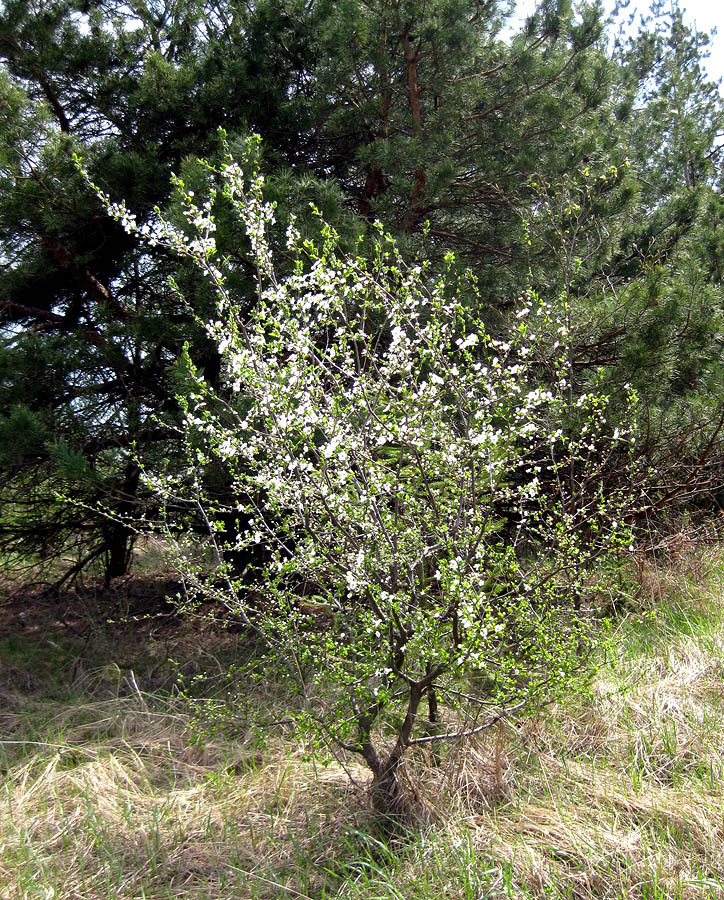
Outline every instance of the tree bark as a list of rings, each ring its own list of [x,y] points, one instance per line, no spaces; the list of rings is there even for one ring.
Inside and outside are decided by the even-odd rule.
[[[385,192],[386,186],[384,172],[377,165],[372,165],[367,174],[365,185],[359,200],[358,211],[362,217],[369,219],[371,215],[371,201],[376,196]],[[380,114],[380,128],[379,135],[383,140],[388,137],[389,123],[389,114],[392,96],[386,72],[383,68],[379,75],[382,86],[382,98]],[[371,135],[371,143],[375,142],[377,136]]]
[[[394,747],[385,760],[378,766],[370,791],[374,808],[384,816],[393,827],[404,827],[412,823],[415,817],[415,806],[414,799],[400,782],[399,773],[404,753],[408,746],[417,716],[420,703],[425,690],[425,680],[410,685],[410,689],[407,712]]]
[[[421,136],[423,128],[420,101],[420,92],[417,80],[417,66],[421,55],[412,46],[408,30],[405,30],[401,36],[408,78],[408,93],[410,109],[414,124],[414,132],[417,139]],[[403,222],[403,226],[406,233],[412,233],[422,217],[421,201],[426,187],[426,174],[420,166],[415,173],[415,180],[411,197]]]
[[[140,480],[140,468],[134,463],[129,461],[126,467],[124,478],[120,488],[120,501],[113,507],[113,512],[118,518],[110,523],[105,535],[106,560],[105,575],[106,583],[109,583],[112,579],[126,575],[130,567],[135,536],[135,531],[125,522],[132,513]]]

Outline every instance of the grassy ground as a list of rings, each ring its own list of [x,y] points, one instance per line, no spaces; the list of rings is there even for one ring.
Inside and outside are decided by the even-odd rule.
[[[277,690],[232,684],[224,676],[228,661],[240,652],[241,638],[230,632],[178,624],[161,604],[139,619],[128,596],[83,595],[70,604],[17,595],[0,608],[0,893],[1,900],[104,900],[108,898],[222,900],[297,898],[365,900],[482,900],[486,898],[724,898],[724,605],[720,559],[699,557],[662,572],[649,566],[640,579],[643,602],[617,622],[612,663],[602,668],[592,694],[449,750],[438,765],[422,753],[409,761],[409,775],[417,781],[431,823],[409,841],[385,842],[365,804],[366,773],[356,763],[312,753],[285,722]],[[83,604],[106,603],[117,621],[84,633]],[[248,728],[244,702],[261,711],[268,727]],[[171,657],[180,663],[188,692],[180,691]],[[152,587],[138,589],[147,600]],[[205,704],[187,694],[205,695]]]

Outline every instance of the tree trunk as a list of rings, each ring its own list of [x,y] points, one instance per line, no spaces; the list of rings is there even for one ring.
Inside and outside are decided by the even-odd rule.
[[[420,54],[413,49],[407,28],[401,35],[408,77],[408,87],[409,103],[414,125],[414,133],[417,138],[421,137],[423,129],[420,101],[420,91],[417,79],[417,70]],[[403,220],[404,231],[409,234],[414,231],[423,215],[422,202],[426,186],[426,176],[423,168],[418,168],[415,173],[415,181],[408,207]]]
[[[140,468],[134,463],[129,461],[127,465],[119,491],[120,499],[115,505],[113,511],[119,518],[110,522],[105,533],[106,565],[105,570],[105,579],[107,584],[114,578],[121,577],[129,572],[135,538],[135,532],[126,522],[133,512],[140,479]]]
[[[131,561],[134,541],[134,534],[126,527],[118,525],[110,529],[106,536],[106,555],[105,578],[107,583],[113,579],[127,574],[129,570]]]
[[[416,817],[416,811],[415,798],[401,781],[399,775],[402,756],[389,759],[374,778],[370,790],[370,795],[374,809],[383,816],[390,831],[406,828],[412,824]]]
[[[386,818],[391,829],[406,828],[414,822],[417,803],[413,792],[402,784],[399,776],[403,755],[409,746],[420,703],[425,689],[432,679],[428,676],[421,681],[409,685],[409,695],[406,715],[394,747],[384,761],[380,762],[375,753],[374,777],[370,791],[374,808]]]

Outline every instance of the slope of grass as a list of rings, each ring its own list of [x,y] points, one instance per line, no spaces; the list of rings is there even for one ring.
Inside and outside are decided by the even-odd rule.
[[[718,559],[699,559],[696,564],[646,574],[636,612],[621,616],[615,629],[613,658],[600,672],[591,694],[448,750],[440,762],[421,752],[407,764],[430,823],[408,841],[385,840],[365,803],[366,772],[354,761],[311,752],[284,718],[280,688],[245,685],[238,706],[224,673],[241,640],[228,633],[160,637],[148,630],[81,642],[35,628],[28,635],[6,635],[0,642],[0,897],[4,900],[103,900],[107,898],[217,900],[296,898],[367,900],[482,900],[486,898],[718,898],[724,896],[724,604]],[[169,655],[182,661],[195,692],[208,694],[205,705],[178,691],[162,662]],[[243,702],[265,710],[266,729],[247,727]],[[218,675],[194,682],[194,673],[215,670]]]

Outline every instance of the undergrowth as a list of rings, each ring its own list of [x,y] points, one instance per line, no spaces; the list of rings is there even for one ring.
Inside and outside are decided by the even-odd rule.
[[[80,638],[38,628],[0,638],[0,897],[4,900],[116,900],[269,900],[282,897],[321,900],[482,900],[493,897],[663,900],[724,897],[724,608],[721,559],[713,553],[638,572],[637,596],[615,622],[611,657],[602,667],[590,693],[436,754],[419,751],[408,762],[406,772],[426,821],[408,839],[387,839],[366,803],[367,773],[352,759],[324,754],[304,744],[287,715],[282,686],[239,682],[228,668],[242,650],[243,635],[223,631],[159,636],[149,630]],[[257,713],[251,728],[246,712],[252,705]]]

